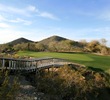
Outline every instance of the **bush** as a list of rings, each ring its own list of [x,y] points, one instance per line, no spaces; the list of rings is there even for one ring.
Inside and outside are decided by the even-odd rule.
[[[63,67],[62,67],[54,71],[49,71],[51,72],[44,71],[44,73],[38,77],[37,75],[36,78],[36,82],[37,80],[36,87],[38,90],[39,91],[49,95],[60,96],[58,97],[63,99],[61,100],[105,100],[100,98],[104,98],[102,97],[106,96],[106,100],[108,100],[108,99],[110,96],[107,90],[108,89],[110,89],[110,80],[107,76],[106,74],[102,73],[93,72],[93,71],[85,69],[79,70],[74,70],[74,68],[67,66]],[[54,99],[57,100],[59,99]]]
[[[105,47],[104,46],[101,50],[101,54],[105,55],[109,54],[109,50]]]
[[[0,100],[15,100],[16,94],[19,89],[19,85],[17,77],[16,76],[12,82],[11,84],[10,81],[11,80],[13,80],[9,78],[11,77],[9,76],[8,72],[0,71],[0,81],[1,79],[0,86]],[[16,92],[15,93],[15,91],[16,91]]]

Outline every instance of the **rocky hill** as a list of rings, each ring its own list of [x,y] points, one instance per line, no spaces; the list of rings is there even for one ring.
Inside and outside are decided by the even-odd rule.
[[[17,39],[12,41],[7,44],[14,45],[22,43],[25,43],[34,42],[25,38],[19,38]]]
[[[0,45],[0,52],[5,52],[9,51],[7,52],[15,51],[24,50],[39,51],[45,51],[60,52],[67,52],[72,51],[74,50],[72,49],[77,50],[81,49],[82,51],[82,46],[80,42],[75,41],[65,38],[58,36],[53,36],[49,37],[40,41],[35,41],[37,42],[29,40],[25,38],[19,38],[8,43]]]
[[[51,37],[44,39],[40,41],[39,42],[39,43],[44,45],[45,46],[49,48],[53,49],[57,48],[55,49],[63,49],[76,48],[81,48],[82,50],[82,44],[79,42],[72,40],[62,37],[58,36],[51,36]]]
[[[13,51],[11,50],[16,51],[22,50],[37,51],[43,51],[58,52],[87,52],[96,53],[100,53],[104,55],[110,54],[110,48],[109,48],[105,45],[103,45],[100,41],[96,40],[91,41],[91,42],[81,41],[80,42],[68,39],[63,37],[57,36],[53,36],[46,38],[40,41],[32,41],[24,38],[20,38],[12,41],[6,44],[4,44],[0,45],[0,52]]]
[[[59,36],[53,36],[49,37],[38,42],[46,45],[52,42],[60,42],[64,40],[70,40]]]

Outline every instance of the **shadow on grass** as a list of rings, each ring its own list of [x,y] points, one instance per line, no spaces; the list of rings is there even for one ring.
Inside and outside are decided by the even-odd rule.
[[[74,54],[88,54],[84,52],[60,52],[58,53],[63,53]]]
[[[90,69],[97,72],[103,72],[105,71],[99,68],[96,68],[89,66],[88,65],[88,69]]]

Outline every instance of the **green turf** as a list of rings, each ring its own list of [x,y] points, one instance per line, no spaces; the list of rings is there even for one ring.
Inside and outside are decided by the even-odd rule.
[[[94,69],[104,70],[105,71],[110,69],[110,56],[101,56],[93,54],[78,53],[59,53],[45,52],[38,52],[24,51],[20,51],[19,50],[18,55],[23,56],[30,56],[39,58],[40,57],[55,57],[60,58],[67,59],[73,62],[77,63],[82,64],[90,68],[96,68]]]

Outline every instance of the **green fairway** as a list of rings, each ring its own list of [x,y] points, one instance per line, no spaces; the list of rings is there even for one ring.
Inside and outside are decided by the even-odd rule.
[[[110,56],[101,56],[93,54],[78,53],[59,53],[45,52],[38,52],[24,51],[19,51],[17,54],[20,56],[29,56],[38,58],[41,57],[55,57],[60,58],[67,59],[73,62],[85,65],[86,66],[91,68],[91,67],[96,69],[100,69],[105,71],[110,70]]]

